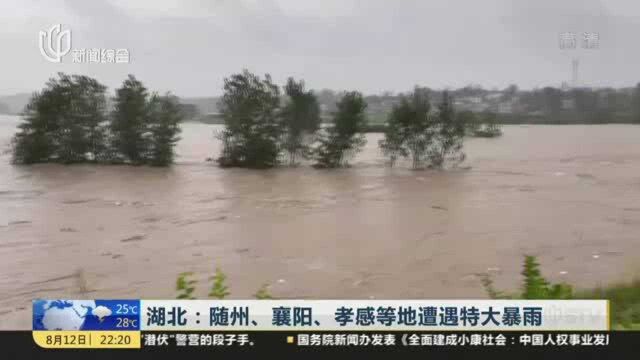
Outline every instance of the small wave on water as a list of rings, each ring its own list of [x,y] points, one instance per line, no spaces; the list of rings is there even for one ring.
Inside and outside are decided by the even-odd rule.
[[[46,192],[42,191],[34,190],[2,190],[0,193],[0,199],[11,200],[26,200],[33,199],[42,195]]]

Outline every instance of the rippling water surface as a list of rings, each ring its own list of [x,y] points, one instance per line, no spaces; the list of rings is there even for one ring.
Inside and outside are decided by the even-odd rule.
[[[547,276],[583,287],[624,280],[637,273],[640,256],[640,126],[618,125],[590,126],[506,126],[500,139],[469,139],[464,144],[468,157],[462,169],[442,171],[410,171],[405,163],[390,170],[376,148],[380,134],[367,134],[368,144],[349,169],[323,172],[306,166],[259,171],[240,169],[220,169],[204,160],[217,154],[219,146],[213,138],[214,125],[184,124],[176,165],[167,169],[120,166],[58,165],[12,166],[6,153],[0,156],[0,329],[30,328],[30,301],[34,298],[173,298],[177,273],[193,270],[201,281],[198,296],[206,295],[206,280],[218,266],[227,273],[233,298],[248,298],[265,282],[274,296],[282,298],[466,298],[486,296],[479,283],[478,274],[491,271],[499,288],[516,289],[523,254],[538,255]],[[5,146],[15,131],[18,118],[0,115],[0,145]]]

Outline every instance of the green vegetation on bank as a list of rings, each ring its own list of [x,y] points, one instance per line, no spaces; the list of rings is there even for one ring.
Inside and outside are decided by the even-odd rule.
[[[525,256],[522,273],[523,281],[520,293],[508,293],[496,290],[493,285],[492,279],[487,275],[483,276],[481,280],[482,284],[490,298],[495,299],[573,299],[605,299],[610,301],[611,323],[613,329],[640,330],[640,279],[627,284],[616,284],[611,286],[587,290],[575,291],[569,284],[563,283],[553,284],[543,277],[537,259],[532,256]]]
[[[610,312],[612,328],[615,329],[640,330],[640,280],[634,280],[633,282],[624,284],[616,284],[605,287],[601,287],[589,290],[581,291],[577,292],[574,296],[575,299],[606,299],[610,301]]]
[[[173,147],[178,140],[179,126],[182,116],[177,98],[169,94],[160,97],[157,93],[149,94],[146,88],[131,75],[116,92],[114,109],[109,113],[106,104],[106,87],[91,77],[59,73],[58,78],[51,78],[45,88],[33,95],[23,114],[24,120],[19,126],[19,131],[12,140],[13,162],[17,164],[28,164],[50,162],[67,164],[84,162],[107,163],[147,164],[157,166],[168,166],[173,160]]]
[[[223,299],[229,295],[230,295],[229,289],[226,283],[226,275],[218,268],[216,268],[215,274],[209,279],[213,282],[210,290],[208,295],[210,298]]]
[[[185,272],[178,275],[176,282],[176,299],[196,299],[194,292],[196,291],[197,281],[193,279],[193,272]],[[226,275],[217,267],[214,275],[209,278],[212,282],[208,296],[209,298],[220,299],[224,299],[231,294],[226,281]],[[268,290],[269,284],[263,284],[254,295],[255,298],[259,300],[266,299],[274,299]]]
[[[503,292],[495,289],[492,278],[488,275],[481,276],[481,282],[489,297],[493,299],[560,300],[579,299],[586,299],[609,300],[610,304],[611,325],[613,329],[624,330],[640,330],[640,279],[626,284],[618,284],[606,287],[575,291],[571,285],[564,283],[551,283],[543,276],[537,259],[533,256],[525,256],[521,274],[523,279],[520,291],[516,293]],[[193,278],[194,274],[189,272],[179,274],[176,283],[177,299],[195,299],[195,292],[197,283]],[[218,299],[224,299],[231,294],[226,281],[226,275],[217,267],[214,276],[209,278],[212,282],[208,297]],[[253,296],[257,299],[274,299],[268,290],[269,284],[263,284]]]

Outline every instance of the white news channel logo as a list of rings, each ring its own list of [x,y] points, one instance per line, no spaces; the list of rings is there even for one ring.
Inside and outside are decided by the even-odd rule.
[[[38,41],[39,49],[41,54],[47,61],[55,63],[61,63],[63,58],[71,52],[73,63],[130,63],[130,55],[128,49],[123,48],[115,49],[93,48],[84,48],[72,49],[72,35],[70,29],[63,30],[63,24],[55,24],[48,31],[39,31]]]

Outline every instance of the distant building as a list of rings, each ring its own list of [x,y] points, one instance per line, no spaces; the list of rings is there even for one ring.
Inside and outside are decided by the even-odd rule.
[[[483,98],[478,96],[469,96],[465,97],[462,97],[454,99],[454,104],[459,110],[463,110],[476,112],[480,112],[488,109],[490,105],[487,103],[483,102]]]
[[[563,110],[571,110],[575,109],[575,100],[573,99],[563,99],[561,105]]]
[[[503,114],[510,114],[514,112],[514,106],[513,102],[501,102],[503,103],[499,103],[497,108],[497,112]]]
[[[463,98],[463,100],[472,104],[481,104],[482,102],[482,98],[478,96],[473,96],[469,97]]]

